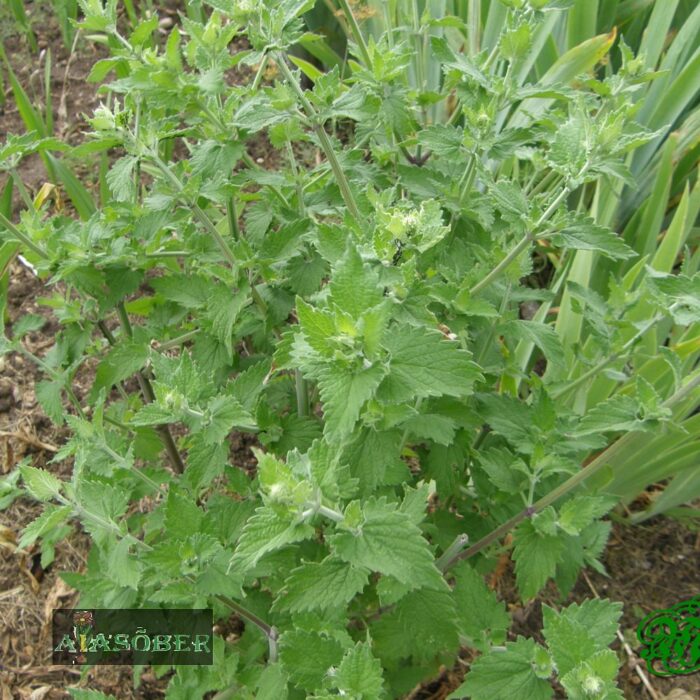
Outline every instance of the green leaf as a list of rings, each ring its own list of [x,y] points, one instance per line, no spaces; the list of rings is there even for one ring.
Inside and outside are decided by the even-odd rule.
[[[211,290],[211,281],[200,275],[169,275],[151,280],[148,282],[156,291],[167,299],[175,302],[187,308],[199,308],[205,305],[209,298]]]
[[[46,501],[50,500],[61,493],[62,483],[59,479],[48,471],[24,464],[20,466],[20,470],[24,484],[28,492],[36,499],[42,501]]]
[[[434,559],[427,542],[408,514],[397,510],[395,506],[383,500],[370,499],[363,504],[360,521],[346,532],[339,531],[329,538],[332,550],[337,556],[353,565],[388,575],[413,588],[424,587],[440,590],[447,585],[434,564]]]
[[[523,522],[515,529],[513,556],[516,563],[515,569],[518,587],[524,599],[529,599],[535,596],[542,588],[549,578],[554,576],[558,560],[563,550],[563,541],[555,535],[540,533],[531,519]],[[542,513],[538,515],[533,517],[542,517]]]
[[[567,697],[571,700],[587,700],[591,698],[599,698],[603,700],[624,700],[624,696],[614,683],[618,673],[620,663],[617,655],[614,651],[607,649],[598,652],[561,677],[560,681],[567,693]]]
[[[107,555],[107,567],[106,572],[115,585],[130,588],[137,590],[140,577],[140,567],[137,559],[129,551],[132,543],[129,538],[123,538],[116,543],[109,551]]]
[[[513,700],[517,698],[532,700],[549,700],[553,695],[553,689],[547,680],[538,677],[533,667],[538,647],[534,640],[520,637],[516,642],[507,642],[505,651],[492,650],[481,656],[473,663],[464,683],[453,693],[447,699],[454,700],[467,697],[473,700]]]
[[[56,380],[52,381],[42,380],[36,384],[35,391],[37,399],[49,418],[55,423],[59,425],[63,423],[63,411],[62,394],[63,382]]]
[[[41,515],[25,527],[17,545],[19,549],[25,549],[32,544],[39,538],[63,524],[71,517],[72,511],[71,507],[67,506],[56,506],[52,504],[47,504],[44,509]]]
[[[384,376],[384,369],[379,366],[372,366],[354,373],[339,367],[329,367],[319,372],[319,392],[323,404],[325,424],[324,431],[329,439],[339,439],[351,433],[359,417],[361,409],[365,403],[376,391]]]
[[[335,639],[327,635],[298,630],[283,633],[279,641],[279,651],[280,659],[291,680],[298,686],[307,690],[314,690],[321,687],[323,679],[328,675],[332,667],[337,668],[343,657],[343,646]]]
[[[202,525],[204,514],[190,498],[177,494],[174,490],[170,490],[166,501],[164,523],[167,534],[174,539],[184,539],[190,535],[199,532]]]
[[[400,598],[394,609],[386,613],[369,628],[378,654],[384,659],[395,660],[412,656],[417,660],[429,661],[442,652],[456,653],[459,646],[459,641],[456,620],[457,612],[454,600],[449,590],[432,590],[424,588],[409,593]]]
[[[616,501],[610,498],[599,496],[575,496],[562,505],[559,515],[559,525],[566,533],[576,536],[595,520],[603,516],[614,506]]]
[[[464,562],[455,570],[456,582],[454,589],[454,596],[458,612],[458,622],[460,633],[470,639],[473,647],[485,652],[491,644],[502,644],[505,640],[505,635],[510,626],[510,618],[505,609],[503,603],[499,602],[495,593],[486,586],[482,576],[475,571],[468,563]]]
[[[334,268],[330,285],[329,301],[339,309],[349,314],[355,319],[359,319],[363,312],[379,304],[383,298],[382,290],[379,284],[377,275],[368,266],[364,264],[357,250],[350,244],[344,256]]]
[[[557,613],[554,609],[543,605],[544,635],[549,642],[548,634],[554,634],[560,624],[566,621],[580,624],[595,641],[598,649],[603,649],[609,646],[615,639],[618,628],[618,624],[623,608],[622,603],[601,599],[594,598],[586,600],[582,604],[574,603]]]
[[[556,246],[587,250],[595,250],[614,260],[634,257],[638,254],[626,244],[622,238],[606,227],[596,224],[592,218],[580,216],[553,235],[548,237]]]
[[[279,663],[272,664],[268,663],[261,674],[258,680],[255,696],[256,700],[287,700],[288,694],[288,676]]]
[[[617,394],[594,406],[581,420],[572,433],[574,437],[613,431],[631,431],[640,429],[643,423],[639,416],[639,403],[632,397],[625,394]]]
[[[136,156],[127,155],[119,159],[112,164],[106,176],[106,180],[114,196],[117,201],[126,201],[133,197],[134,183],[134,173],[139,160]]]
[[[13,339],[18,340],[28,333],[39,330],[46,324],[46,319],[42,316],[35,314],[26,314],[17,320],[13,326]]]
[[[231,568],[247,571],[252,568],[265,554],[282,548],[289,544],[310,538],[314,535],[314,529],[307,523],[294,522],[291,518],[282,516],[270,507],[265,506],[256,509],[255,513],[247,522],[244,528],[231,561]]]
[[[560,337],[552,327],[535,321],[525,320],[513,320],[505,324],[506,332],[510,332],[517,340],[534,343],[543,353],[549,365],[555,368],[561,369],[566,367],[566,360]]]
[[[106,694],[100,691],[88,689],[72,688],[67,688],[68,691],[73,699],[74,700],[116,700],[115,696]]]
[[[129,342],[122,342],[113,347],[105,358],[98,365],[93,386],[91,390],[91,397],[94,401],[102,388],[108,388],[130,377],[143,368],[149,356],[149,347],[145,343]]]
[[[348,695],[354,698],[365,698],[372,700],[382,697],[383,693],[383,680],[382,667],[380,661],[372,655],[370,644],[360,642],[345,654],[336,673],[333,677],[333,685],[339,690],[341,695]]]
[[[232,335],[233,327],[236,322],[241,311],[247,304],[251,303],[250,295],[246,289],[235,292],[221,285],[219,285],[209,292],[206,315],[211,322],[213,334],[226,348],[230,356],[233,351],[233,339]]]
[[[331,556],[320,562],[306,562],[292,571],[285,580],[283,592],[275,602],[275,608],[296,612],[319,610],[323,613],[338,609],[346,610],[348,603],[368,584],[368,572]]]
[[[398,326],[390,331],[384,345],[390,356],[390,373],[383,382],[379,390],[381,397],[394,402],[401,402],[423,397],[447,395],[454,396],[465,396],[472,392],[473,383],[481,378],[478,366],[472,361],[469,353],[461,348],[458,343],[444,338],[441,332],[407,326]]]
[[[255,421],[234,397],[224,395],[212,399],[207,406],[207,417],[202,432],[206,444],[215,444],[225,439],[234,427],[251,430],[256,427]]]

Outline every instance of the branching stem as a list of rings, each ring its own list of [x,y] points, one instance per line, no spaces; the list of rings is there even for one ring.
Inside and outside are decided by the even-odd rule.
[[[556,488],[533,504],[508,520],[470,547],[454,556],[444,564],[443,570],[447,570],[459,561],[469,558],[480,552],[498,540],[524,520],[543,510],[563,496],[570,492],[610,463],[611,459],[624,450],[637,436],[636,430],[627,433],[606,449],[591,462]],[[700,384],[700,368],[691,374],[689,381],[664,402],[663,406],[669,408],[687,398]]]

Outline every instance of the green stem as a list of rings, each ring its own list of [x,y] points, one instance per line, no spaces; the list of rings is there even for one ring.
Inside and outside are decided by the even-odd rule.
[[[506,256],[488,275],[470,289],[470,294],[474,295],[489,285],[525,250],[526,250],[535,237],[534,232],[528,232],[524,237]],[[570,192],[570,188],[567,184],[539,219],[535,225],[534,230],[538,229],[553,213]]]
[[[236,209],[236,205],[234,197],[230,197],[226,202],[227,218],[229,229],[229,234],[233,240],[238,240],[240,237],[240,230],[238,224],[238,217]]]
[[[558,399],[581,386],[589,379],[599,374],[602,370],[621,357],[630,349],[634,346],[639,339],[652,327],[665,317],[662,315],[658,315],[648,323],[631,338],[627,341],[619,351],[615,352],[595,365],[568,385],[557,390],[551,392],[552,399]]]
[[[225,258],[232,266],[236,266],[236,259],[231,249],[207,214],[195,203],[190,203],[189,205],[196,217],[214,239]],[[168,166],[155,151],[151,151],[150,156],[154,163],[181,196],[185,188],[181,182]]]
[[[185,469],[185,465],[181,457],[171,433],[166,423],[156,426],[156,430],[160,436],[174,471],[179,474],[183,473]],[[142,395],[147,403],[152,403],[155,399],[155,394],[151,384],[147,376],[140,370],[136,375]],[[131,339],[133,336],[133,332],[129,318],[123,302],[119,302],[116,308],[118,317],[125,334]],[[115,340],[111,333],[105,336],[110,343],[114,344]]]
[[[354,39],[357,44],[366,67],[371,71],[373,67],[368,48],[356,19],[347,0],[339,0],[339,4],[350,27]]]
[[[514,516],[477,542],[466,550],[456,555],[444,565],[444,570],[448,569],[459,561],[470,558],[495,542],[524,520],[540,512],[571,491],[610,463],[611,459],[624,450],[637,436],[637,432],[633,431],[626,434],[610,446],[585,467],[531,506]],[[664,402],[663,406],[669,408],[683,400],[700,385],[700,370],[695,370],[688,382]]]
[[[8,219],[0,212],[0,224],[17,240],[22,243],[39,257],[46,260],[48,256],[41,247],[36,244],[25,234],[21,231]]]
[[[258,89],[268,61],[268,54],[266,53],[263,57],[261,62],[259,66],[251,86],[252,92]]]
[[[466,534],[459,534],[452,543],[436,561],[435,566],[441,571],[445,571],[454,557],[461,553],[467,545],[469,541],[469,536]]]
[[[156,349],[160,351],[165,351],[177,347],[190,340],[196,337],[200,331],[200,329],[194,329],[176,337],[158,344]]]
[[[287,65],[286,58],[282,53],[277,52],[273,55],[281,72],[298,97],[305,112],[311,121],[313,129],[316,135],[333,172],[346,205],[351,215],[358,223],[362,222],[363,218],[353,196],[349,183],[336,156],[331,142],[322,124],[318,113],[306,96],[301,86]]]

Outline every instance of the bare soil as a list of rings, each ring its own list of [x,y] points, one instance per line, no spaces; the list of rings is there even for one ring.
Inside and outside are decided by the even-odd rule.
[[[49,627],[52,608],[74,606],[78,596],[59,578],[60,571],[80,571],[84,566],[91,541],[79,530],[57,546],[55,562],[45,570],[41,568],[38,551],[19,552],[15,547],[23,528],[41,513],[40,505],[20,498],[0,514],[0,700],[50,700],[68,698],[67,686],[79,685],[112,694],[120,700],[163,698],[168,678],[158,679],[147,669],[137,690],[133,688],[132,669],[125,667],[95,667],[83,678],[74,668],[50,666]],[[700,592],[700,537],[672,519],[658,518],[634,529],[616,524],[604,558],[609,577],[592,572],[582,576],[567,601],[560,601],[552,588],[536,601],[523,606],[516,594],[511,562],[506,558],[490,582],[507,603],[514,620],[513,635],[521,634],[541,639],[541,604],[559,605],[587,599],[596,594],[625,603],[621,632],[633,650],[638,648],[634,632],[640,619],[650,611],[671,606]],[[28,458],[34,466],[50,469],[65,479],[72,469],[70,462],[51,463],[56,450],[67,438],[67,429],[53,425],[36,401],[35,384],[41,377],[35,366],[17,354],[0,358],[0,476],[9,473],[21,459]],[[51,86],[58,134],[75,144],[85,126],[82,115],[90,113],[99,102],[94,86],[84,81],[93,63],[103,55],[102,49],[81,40],[72,56],[64,46],[53,18],[45,15],[35,26],[40,50],[51,49],[53,65]],[[48,293],[41,282],[18,260],[12,265],[9,292],[9,325],[28,312],[46,317],[44,327],[26,337],[27,348],[40,357],[51,347],[59,325],[37,301]],[[28,49],[23,39],[5,25],[3,32],[6,50],[18,77],[31,95],[41,96],[40,79],[44,66]],[[466,649],[453,668],[444,670],[437,678],[416,688],[408,698],[442,700],[459,685],[472,657]],[[700,697],[700,674],[672,680],[649,677],[656,699],[687,700]],[[615,646],[623,663],[620,680],[625,698],[653,698],[634,669],[639,659],[628,655],[617,641]],[[25,130],[8,88],[5,107],[0,109],[0,137]],[[254,468],[249,438],[231,436],[231,462],[249,471]],[[30,159],[22,164],[21,173],[32,194],[38,190],[46,178],[40,158]],[[262,138],[250,151],[257,161],[273,165],[276,155]],[[241,622],[233,619],[218,624],[224,636],[240,634]],[[89,367],[79,376],[75,391],[82,397],[92,382]],[[175,3],[167,3],[166,10],[174,17]],[[0,22],[11,22],[8,15],[0,15]]]

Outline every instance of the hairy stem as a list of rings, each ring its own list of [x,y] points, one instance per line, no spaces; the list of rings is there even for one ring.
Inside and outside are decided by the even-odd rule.
[[[470,294],[475,294],[491,284],[495,279],[499,277],[522,252],[528,248],[531,243],[535,238],[535,233],[531,231],[527,233],[524,237],[488,275],[470,289]],[[534,230],[538,229],[544,222],[546,222],[571,191],[567,184],[560,193],[538,220],[535,225]]]
[[[348,180],[338,160],[330,140],[320,120],[320,116],[305,94],[301,86],[287,64],[285,55],[277,51],[274,56],[276,62],[285,79],[298,97],[304,110],[311,121],[312,126],[332,170],[346,205],[351,215],[360,224],[363,218],[356,203]]]
[[[358,23],[347,0],[339,0],[339,4],[347,21],[354,39],[362,55],[362,59],[368,69],[372,70],[372,63],[367,45],[361,31]]]
[[[162,441],[174,471],[179,474],[183,473],[185,469],[184,463],[173,438],[167,425],[163,424],[155,427]],[[142,395],[147,403],[154,402],[155,395],[150,381],[143,371],[139,370],[136,375]],[[133,338],[133,331],[123,301],[117,305],[117,313],[121,326],[128,338]],[[105,336],[110,344],[114,344],[115,340],[113,335],[110,333]],[[100,327],[103,333],[105,333],[106,326],[103,323]]]

